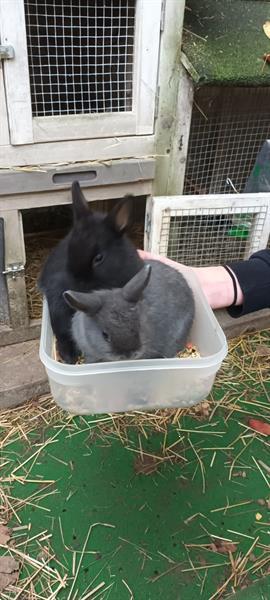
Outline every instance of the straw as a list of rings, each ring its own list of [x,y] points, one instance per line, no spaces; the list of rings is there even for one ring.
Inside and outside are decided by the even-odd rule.
[[[48,509],[43,503],[47,497],[55,497],[55,481],[35,474],[34,468],[43,450],[51,458],[62,463],[69,473],[70,463],[53,456],[54,444],[59,443],[63,436],[90,435],[94,432],[97,440],[108,446],[116,439],[133,455],[140,473],[147,477],[147,467],[157,474],[174,465],[190,466],[192,477],[197,477],[203,493],[207,488],[207,480],[215,459],[222,452],[229,453],[225,460],[224,471],[232,486],[237,484],[235,476],[248,469],[256,470],[265,488],[269,489],[269,466],[261,451],[268,452],[269,438],[253,430],[245,421],[251,414],[270,423],[270,406],[267,394],[270,382],[270,359],[268,353],[257,352],[259,347],[269,346],[270,331],[241,336],[229,343],[229,354],[217,376],[215,387],[218,403],[212,394],[200,405],[187,409],[179,408],[144,412],[140,411],[88,417],[75,417],[61,410],[49,394],[11,410],[0,412],[0,426],[1,430],[0,487],[1,520],[15,523],[12,539],[13,546],[1,546],[2,550],[22,562],[22,574],[10,591],[2,591],[3,600],[21,600],[24,596],[33,600],[55,600],[65,587],[65,597],[74,600],[102,597],[112,589],[103,575],[106,563],[81,596],[77,589],[80,567],[84,556],[95,552],[87,547],[93,525],[89,526],[82,549],[75,552],[65,544],[62,528],[62,539],[66,552],[70,552],[72,572],[56,558],[50,547],[52,541],[51,532],[44,529],[39,533],[22,523],[22,511],[28,504],[45,513]],[[244,530],[238,532],[234,522],[228,532],[239,538],[233,543],[249,542],[249,549],[244,553],[237,552],[223,557],[224,561],[208,561],[203,566],[191,555],[198,540],[189,540],[189,550],[185,564],[174,563],[152,580],[151,584],[168,575],[176,569],[197,577],[202,597],[205,592],[209,571],[220,570],[224,564],[229,570],[226,579],[211,596],[212,600],[241,587],[250,576],[266,573],[270,560],[270,547],[264,545],[259,537],[268,531],[267,517],[255,524],[260,527],[258,535],[254,537]],[[186,527],[195,519],[199,520],[198,536],[205,539],[199,540],[198,547],[209,555],[214,540],[226,540],[226,531],[220,531],[219,526],[207,517],[219,518],[222,513],[239,515],[255,501],[245,494],[238,499],[234,494],[218,506],[212,503],[207,514],[197,513],[185,519]],[[144,563],[162,557],[170,563],[175,561],[157,549],[155,554],[125,538],[120,538],[121,543],[133,546]],[[239,428],[236,436],[226,445],[224,437],[231,420]],[[160,447],[149,452],[148,440],[154,431],[161,435]],[[40,428],[48,433],[41,442],[33,447],[31,434]],[[14,442],[21,442],[29,447],[29,452],[21,456],[14,453]],[[121,582],[130,598],[136,597],[136,590],[132,590],[127,579]],[[25,488],[24,498],[16,497],[12,484]],[[257,558],[250,564],[250,557],[255,549]],[[243,493],[248,480],[242,479]],[[144,502],[139,510],[143,511],[148,503]],[[116,527],[108,523],[100,523],[106,527]],[[210,531],[199,522],[203,519]],[[41,550],[44,558],[38,559]],[[193,421],[185,421],[192,415]],[[256,510],[251,506],[255,518]],[[170,436],[173,429],[175,438]]]

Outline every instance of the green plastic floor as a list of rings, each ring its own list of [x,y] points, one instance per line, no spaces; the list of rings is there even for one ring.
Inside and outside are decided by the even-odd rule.
[[[181,418],[179,426],[171,427],[168,434],[146,431],[148,439],[134,431],[129,432],[129,441],[122,444],[119,438],[102,436],[93,423],[93,418],[71,418],[67,421],[60,420],[48,427],[40,426],[27,435],[27,440],[3,443],[2,470],[6,500],[13,509],[10,524],[14,526],[15,546],[8,553],[23,562],[20,578],[26,580],[37,568],[28,557],[46,558],[46,547],[50,547],[55,558],[46,564],[53,569],[50,584],[56,595],[49,592],[48,576],[42,576],[42,568],[33,578],[32,597],[27,584],[24,593],[2,591],[1,599],[56,598],[60,600],[106,599],[115,600],[156,600],[160,599],[191,600],[229,597],[235,590],[233,576],[221,594],[216,592],[225,584],[232,572],[231,560],[252,550],[245,560],[245,570],[249,574],[242,582],[251,586],[241,592],[241,582],[237,585],[235,599],[270,599],[270,577],[263,578],[270,564],[269,519],[270,476],[262,465],[269,465],[269,438],[254,433],[247,426],[248,415],[253,413],[269,423],[269,376],[265,376],[262,385],[248,377],[243,385],[234,382],[233,373],[228,366],[226,373],[231,376],[231,409],[219,408],[210,419]],[[140,443],[144,455],[162,456],[163,449],[178,441],[174,447],[175,459],[164,461],[159,466],[149,457],[145,459],[152,474],[143,474],[140,461]],[[218,385],[213,395],[219,403],[229,391]],[[60,576],[65,578],[65,588],[61,590]],[[230,545],[231,555],[226,550],[226,539]],[[223,544],[226,553],[216,551]],[[31,530],[20,529],[31,523]],[[11,471],[13,484],[8,480]]]

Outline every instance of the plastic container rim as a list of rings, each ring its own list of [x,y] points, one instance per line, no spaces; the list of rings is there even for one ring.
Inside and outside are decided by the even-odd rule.
[[[216,333],[220,340],[222,347],[219,351],[206,357],[194,358],[164,358],[141,360],[132,360],[96,363],[90,363],[77,365],[61,363],[55,360],[47,354],[45,349],[46,331],[46,327],[45,323],[51,327],[48,306],[45,296],[43,299],[43,306],[41,332],[39,352],[39,356],[46,369],[62,375],[67,375],[70,377],[80,377],[87,374],[91,375],[96,374],[135,371],[141,371],[164,370],[175,369],[179,370],[184,369],[203,369],[209,367],[218,369],[226,356],[228,351],[227,341],[225,335],[211,309],[209,310],[209,306],[203,293],[201,291],[200,296],[200,301],[207,305],[208,315],[216,329]]]

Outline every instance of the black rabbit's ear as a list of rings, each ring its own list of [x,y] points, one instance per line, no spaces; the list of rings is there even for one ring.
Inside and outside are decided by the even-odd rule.
[[[151,265],[146,265],[123,287],[122,292],[123,296],[128,302],[135,303],[139,300],[144,290],[148,284],[150,278],[151,272]]]
[[[102,305],[101,299],[97,294],[93,293],[87,294],[89,293],[84,293],[76,292],[68,290],[63,293],[63,296],[66,302],[72,309],[81,311],[93,316],[101,309]]]
[[[120,202],[119,201],[107,215],[106,219],[110,226],[118,233],[124,233],[128,226],[130,222],[130,218],[132,209],[132,205],[131,196],[123,198]]]
[[[77,220],[83,218],[88,215],[91,212],[89,208],[86,200],[83,194],[78,181],[74,181],[72,184],[72,196],[73,210],[74,220]]]

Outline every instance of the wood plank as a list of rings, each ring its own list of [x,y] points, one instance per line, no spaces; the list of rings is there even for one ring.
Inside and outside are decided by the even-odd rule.
[[[49,392],[49,384],[45,369],[39,359],[39,342],[36,340],[20,343],[13,345],[0,348],[0,410],[9,409],[22,404],[33,397],[37,397]]]
[[[39,338],[41,329],[41,319],[36,319],[30,321],[28,326],[19,328],[15,330],[5,325],[0,325],[0,346],[12,345],[17,343]]]
[[[160,206],[156,200],[156,198],[151,197],[147,199],[146,210],[146,215],[145,224],[149,223],[148,224],[148,233],[144,239],[144,249],[155,254],[159,254],[160,248],[160,239],[162,227],[162,211],[160,208]]]
[[[16,210],[17,209],[22,210],[50,206],[65,205],[71,203],[71,195],[70,190],[67,190],[20,194],[16,194],[8,196],[0,197],[0,210],[4,211],[8,209]],[[145,196],[152,193],[152,181],[145,181],[147,182],[127,183],[122,185],[108,186],[97,188],[84,189],[84,193],[88,202],[95,201],[104,200],[117,198],[121,198],[127,194],[134,195],[136,200],[136,196]]]
[[[168,190],[170,194],[182,194],[183,192],[188,149],[190,128],[192,113],[194,89],[193,84],[190,78],[183,67],[180,66],[180,74],[178,94],[175,115],[175,128],[171,143],[170,160],[170,164],[168,178]]]
[[[154,129],[155,103],[156,99],[160,40],[160,27],[162,0],[137,0],[136,17],[137,22],[135,44],[134,85],[137,87],[134,90],[135,111],[137,116],[137,121],[136,134],[141,135],[153,133]]]
[[[9,144],[9,136],[8,121],[6,105],[6,100],[5,93],[3,75],[2,64],[0,61],[0,145],[4,145]]]
[[[176,108],[179,85],[180,73],[179,75],[182,30],[185,5],[185,1],[173,0],[168,0],[165,4],[164,25],[164,29],[161,36],[160,57],[158,87],[159,85],[159,102],[158,115],[155,124],[155,135],[156,147],[155,152],[157,156],[157,166],[154,186],[156,195],[170,193],[168,186],[169,173],[172,167],[171,148],[171,144],[174,140],[176,135],[175,130],[177,125],[176,120]],[[175,175],[177,178],[177,169],[175,169]]]
[[[24,166],[45,164],[52,163],[70,163],[86,161],[109,161],[113,159],[145,157],[154,155],[155,151],[155,138],[152,136],[141,136],[125,137],[119,138],[115,137],[104,139],[88,139],[83,141],[79,140],[24,145],[19,147],[9,145],[0,147],[0,166],[3,168],[11,168],[17,166]]]
[[[255,194],[249,193],[244,193],[240,194],[222,194],[188,195],[160,196],[154,196],[153,201],[154,205],[158,205],[161,210],[169,209],[170,211],[188,209],[200,209],[204,210],[206,215],[209,209],[226,210],[231,208],[235,209],[240,208],[252,208],[254,213],[255,214],[260,211],[260,207],[266,207],[269,211],[270,197],[270,193],[259,193]],[[270,217],[269,220],[269,225],[270,227]]]
[[[5,269],[5,254],[4,231],[4,222],[3,218],[0,218],[0,296],[1,300],[0,305],[0,323],[9,324],[9,315],[8,298],[6,280],[5,275],[2,273]]]
[[[131,112],[122,113],[94,114],[59,116],[37,117],[33,118],[33,137],[35,143],[57,141],[85,139],[90,138],[107,138],[115,135],[120,137],[128,135],[134,135],[136,132],[136,115]]]
[[[15,58],[4,61],[4,74],[11,143],[15,145],[33,143],[32,115],[28,63],[24,9],[24,4],[23,0],[0,0],[0,34],[2,44],[12,46],[15,51]]]
[[[122,185],[126,183],[132,183],[150,180],[153,180],[155,171],[155,161],[152,157],[148,159],[141,158],[137,159],[117,160],[112,161],[108,164],[102,164],[98,162],[80,163],[67,166],[58,166],[47,165],[38,170],[22,170],[12,171],[2,169],[1,176],[0,196],[10,196],[14,194],[34,193],[48,191],[58,191],[62,189],[70,189],[72,181],[79,180],[83,188],[92,188],[104,186]]]
[[[20,264],[25,265],[26,260],[25,255],[24,241],[21,214],[16,210],[10,210],[8,211],[0,211],[0,218],[4,219],[5,253],[5,266],[6,270],[11,264]],[[10,320],[11,327],[15,329],[21,327],[25,327],[29,324],[26,290],[24,274],[23,272],[13,279],[11,275],[7,275],[6,278],[8,293]]]

